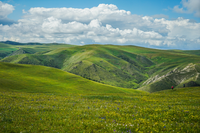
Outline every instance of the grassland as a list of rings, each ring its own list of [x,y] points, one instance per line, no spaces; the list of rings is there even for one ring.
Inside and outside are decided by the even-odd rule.
[[[200,87],[188,88],[163,91],[159,93],[121,93],[107,94],[109,93],[101,94],[71,94],[57,95],[50,93],[46,94],[42,93],[32,93],[0,91],[0,97],[1,101],[0,110],[0,132],[23,132],[21,133],[30,132],[28,133],[43,132],[80,133],[85,132],[89,133],[103,132],[107,133],[116,132],[120,133],[129,132],[159,132],[157,133],[166,132],[176,132],[184,133],[182,132],[196,133],[200,132]]]
[[[13,91],[24,92],[53,93],[58,94],[73,93],[79,93],[83,94],[86,93],[88,94],[93,93],[97,94],[106,93],[118,93],[135,92],[142,93],[142,91],[127,89],[101,84],[81,77],[61,70],[49,67],[33,65],[23,65],[7,63],[0,63],[0,90],[3,91]]]
[[[137,89],[150,92],[154,92],[169,89],[173,86],[176,88],[181,88],[185,83],[185,87],[200,86],[200,62],[199,58],[200,52],[199,50],[190,51],[180,50],[167,50],[151,49],[142,47],[132,46],[101,45],[95,44],[91,45],[77,46],[61,44],[50,44],[30,43],[24,44],[13,42],[7,42],[11,44],[0,43],[0,48],[4,49],[4,54],[7,53],[5,49],[11,48],[10,51],[11,53],[5,57],[1,57],[1,62],[6,62],[18,64],[25,64],[40,65],[52,67],[60,69],[64,71],[69,72],[94,81],[109,85],[127,88]],[[14,52],[11,51],[12,48],[18,48]]]
[[[58,69],[42,66],[12,64],[8,63],[0,63],[0,132],[11,133],[19,132],[24,133],[28,132],[32,133],[39,132],[60,132],[75,133],[92,132],[90,133],[103,132],[107,133],[116,132],[120,133],[129,132],[181,132],[179,133],[186,132],[195,133],[200,132],[200,87],[193,87],[179,88],[172,90],[167,90],[154,93],[149,93],[142,91],[132,89],[128,89],[106,85],[94,82],[81,77]]]

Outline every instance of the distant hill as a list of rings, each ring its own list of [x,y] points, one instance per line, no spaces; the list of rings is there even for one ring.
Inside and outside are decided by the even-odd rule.
[[[3,43],[13,45],[44,45],[42,43],[38,43],[34,42],[30,43],[22,43],[11,41],[1,41],[1,43]]]
[[[1,59],[12,53],[14,52],[12,51],[15,51],[19,48],[12,47],[11,45],[3,43],[0,43],[0,59]]]
[[[65,44],[55,43],[48,43],[44,44],[40,43],[22,43],[10,41],[6,41],[4,42],[0,42],[0,59],[4,58],[8,56],[15,55],[23,54],[27,53],[28,54],[32,54],[40,52],[40,53],[47,52],[51,50],[53,50],[59,48],[64,48],[73,47],[74,45]]]
[[[19,53],[20,49],[12,54],[8,57],[4,57],[1,61],[6,62],[24,64],[29,64],[49,66],[57,68],[83,77],[94,81],[114,86],[144,90],[149,92],[153,92],[168,89],[170,89],[172,85],[176,88],[176,87],[180,87],[184,84],[187,86],[200,86],[199,71],[199,62],[200,64],[199,51],[198,50],[193,53],[193,55],[191,51],[171,50],[164,50],[152,49],[134,46],[101,45],[93,44],[95,45],[74,46],[68,47],[64,47],[64,45],[56,45],[60,47],[56,47],[54,44],[54,49],[47,49],[48,46],[53,47],[50,45],[40,45],[46,47],[46,52],[45,50],[38,52],[37,47],[32,47],[33,53],[29,53],[24,50],[24,53]]]
[[[18,55],[23,54],[33,54],[37,52],[35,49],[27,48],[19,48],[19,49],[15,51],[9,55],[8,56]]]

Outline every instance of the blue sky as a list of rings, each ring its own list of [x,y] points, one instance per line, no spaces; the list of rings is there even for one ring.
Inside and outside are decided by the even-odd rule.
[[[95,6],[97,6],[102,3],[108,4],[112,4],[116,5],[119,9],[130,11],[133,15],[134,14],[146,16],[151,16],[161,14],[168,16],[168,19],[176,19],[179,17],[181,17],[193,20],[200,22],[200,18],[196,17],[192,14],[187,14],[177,13],[172,10],[172,8],[176,5],[181,5],[181,0],[4,0],[1,2],[6,2],[13,5],[15,7],[15,11],[11,14],[8,17],[17,21],[17,20],[23,16],[23,14],[22,10],[28,10],[33,7],[37,7],[56,8],[64,7],[81,8],[91,8]]]
[[[121,0],[46,0],[0,0],[0,41],[5,41],[7,40],[23,42],[42,42],[47,43],[52,42],[76,44],[77,45],[91,44],[95,43],[102,44],[131,45],[136,45],[145,47],[165,49],[200,49],[200,0]]]

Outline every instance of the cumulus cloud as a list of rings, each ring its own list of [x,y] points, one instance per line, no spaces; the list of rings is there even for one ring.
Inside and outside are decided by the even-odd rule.
[[[200,17],[200,1],[198,0],[182,0],[181,3],[182,4],[180,8],[180,5],[178,5],[174,6],[173,10],[178,13],[195,13],[193,14],[197,17]]]
[[[0,18],[6,18],[7,16],[8,15],[13,12],[14,8],[13,6],[6,3],[4,3],[0,1]]]
[[[14,8],[12,5],[5,3],[4,3],[0,1],[0,24],[7,25],[5,24],[10,25],[14,23],[14,21],[12,20],[7,18],[7,16],[13,12]]]
[[[42,7],[32,8],[27,11],[23,11],[25,14],[22,19],[17,21],[19,22],[11,25],[0,25],[0,31],[1,33],[0,40],[16,40],[22,42],[58,42],[76,44],[102,43],[107,44],[136,44],[141,46],[162,47],[171,48],[188,49],[193,49],[200,48],[200,35],[199,31],[200,27],[200,23],[192,22],[187,19],[179,18],[176,20],[166,20],[167,16],[161,14],[153,17],[147,16],[141,16],[133,14],[129,11],[119,10],[116,5],[110,4],[100,4],[99,6],[91,8],[86,8],[82,9],[76,8],[40,8]]]

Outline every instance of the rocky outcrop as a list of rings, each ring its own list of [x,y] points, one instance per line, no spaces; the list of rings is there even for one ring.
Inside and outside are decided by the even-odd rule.
[[[172,70],[168,72],[164,75],[160,75],[158,74],[154,76],[151,77],[142,84],[143,87],[139,88],[141,90],[145,90],[147,87],[149,92],[153,92],[158,90],[162,90],[160,89],[161,87],[163,91],[164,90],[166,89],[170,89],[170,86],[180,87],[184,84],[187,86],[185,87],[194,86],[199,86],[200,78],[200,74],[196,68],[197,64],[195,64],[191,63],[187,65],[187,66],[182,69],[181,69],[177,67]]]

